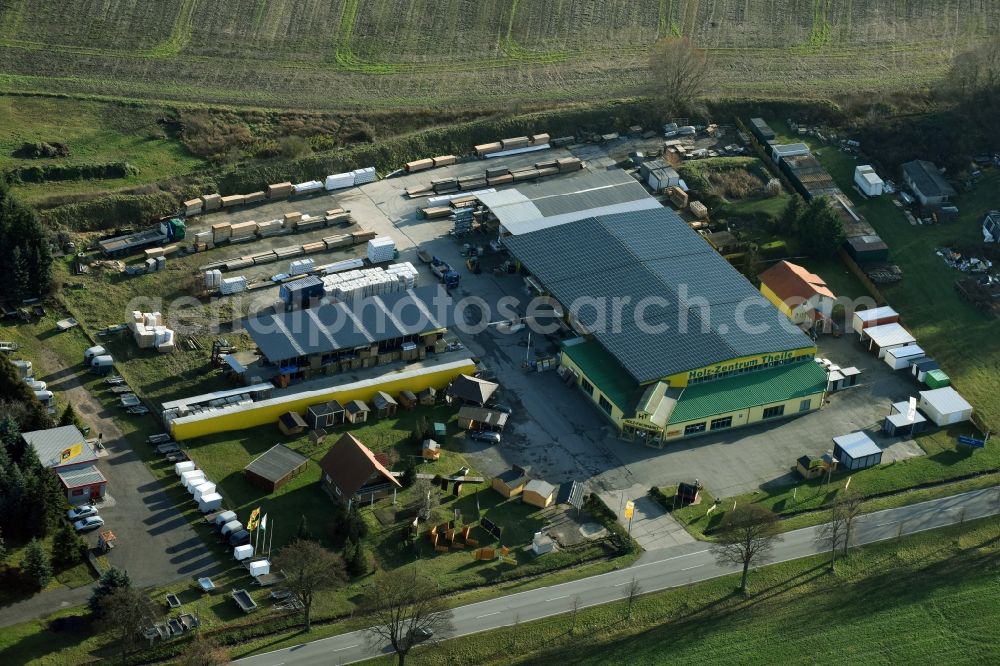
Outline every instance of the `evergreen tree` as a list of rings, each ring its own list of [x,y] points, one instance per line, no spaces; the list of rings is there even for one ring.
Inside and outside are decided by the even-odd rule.
[[[368,573],[368,558],[363,543],[352,539],[349,539],[345,548],[344,556],[348,573],[353,577],[361,576]]]
[[[36,539],[32,539],[27,546],[25,552],[21,567],[27,579],[39,589],[44,588],[51,580],[53,576],[52,566],[48,555],[45,551],[41,543]]]
[[[52,553],[51,560],[57,570],[62,570],[73,566],[81,562],[86,556],[88,547],[86,543],[68,522],[62,521],[54,536],[52,544]]]
[[[348,540],[353,540],[359,542],[368,535],[368,525],[360,515],[356,507],[352,507],[347,516],[347,525],[346,536]]]
[[[308,526],[307,517],[303,514],[300,518],[296,534],[296,539],[309,540],[314,540],[314,537]]]
[[[0,179],[0,274],[7,278],[0,286],[0,299],[18,301],[31,296],[40,296],[48,293],[52,286],[51,267],[52,259],[46,232],[32,209],[12,197],[5,179]]]
[[[416,480],[416,466],[411,460],[404,470],[401,481],[403,487],[407,488],[413,485]]]
[[[802,251],[810,257],[818,258],[829,257],[833,255],[844,241],[845,236],[842,222],[831,206],[829,200],[825,197],[815,197],[809,204],[800,222],[800,242]]]
[[[63,412],[58,423],[59,426],[67,426],[71,425],[78,426],[80,422],[78,417],[72,404],[68,404],[66,408]]]
[[[6,559],[7,553],[2,529],[0,529],[0,564]]]
[[[37,399],[33,391],[20,377],[17,369],[5,355],[0,354],[0,396],[11,402],[24,404],[25,410],[10,410],[21,418],[17,423],[18,428],[16,440],[20,440],[20,433],[36,430],[45,429],[51,426],[51,421],[44,406]],[[11,455],[15,462],[19,459],[19,455],[11,451]],[[0,265],[0,275],[10,275],[10,271],[4,272]],[[0,240],[0,254],[3,254],[3,244]],[[14,446],[22,447],[18,441]]]
[[[131,581],[126,571],[115,568],[111,568],[103,573],[100,578],[99,582],[88,602],[88,606],[95,618],[101,618],[104,612],[103,605],[103,600],[109,596],[118,589],[131,587]]]
[[[801,196],[794,194],[788,202],[782,215],[778,221],[778,231],[783,234],[795,236],[799,236],[799,226],[806,209],[805,203]]]

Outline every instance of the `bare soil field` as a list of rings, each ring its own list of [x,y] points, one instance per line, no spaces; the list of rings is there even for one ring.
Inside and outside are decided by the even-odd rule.
[[[899,90],[927,84],[944,72],[955,52],[1000,26],[1000,4],[986,0],[529,0],[329,0],[161,0],[153,4],[136,0],[0,0],[0,91],[54,93],[214,105],[225,104],[288,109],[374,109],[421,105],[481,106],[498,98],[552,102],[617,97],[642,91],[648,46],[663,35],[687,35],[710,52],[714,65],[709,87],[716,94],[826,97],[843,92]]]

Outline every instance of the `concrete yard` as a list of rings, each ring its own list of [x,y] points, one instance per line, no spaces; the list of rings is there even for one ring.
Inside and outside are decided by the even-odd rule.
[[[883,362],[863,349],[852,336],[819,338],[820,354],[843,366],[854,365],[863,371],[859,386],[831,395],[821,412],[697,438],[655,449],[618,440],[610,423],[579,390],[565,385],[554,372],[526,372],[523,365],[538,354],[557,354],[556,342],[534,334],[529,351],[527,329],[512,334],[502,333],[493,326],[476,333],[457,332],[458,337],[495,372],[504,392],[500,400],[516,408],[499,447],[467,441],[466,450],[485,474],[497,474],[515,464],[531,468],[533,474],[553,483],[580,479],[611,499],[623,493],[636,500],[652,485],[668,485],[697,478],[718,498],[755,490],[762,484],[790,482],[795,460],[803,454],[818,454],[832,449],[832,437],[863,428],[883,447],[894,444],[885,459],[922,454],[915,442],[892,443],[874,432],[892,403],[915,394],[916,387],[903,372],[893,372]],[[462,244],[487,245],[490,239],[480,234],[459,238],[450,235],[452,221],[418,219],[417,208],[426,205],[426,199],[407,199],[404,188],[440,177],[481,172],[486,166],[518,166],[572,154],[585,158],[589,169],[606,169],[616,163],[629,144],[610,148],[592,145],[534,153],[488,162],[474,161],[384,180],[334,194],[272,204],[250,210],[201,217],[206,226],[219,218],[267,220],[291,209],[315,214],[334,206],[350,209],[357,225],[394,238],[402,261],[410,261],[421,270],[418,284],[433,284],[436,280],[417,260],[418,248],[447,261],[462,274],[462,283],[452,294],[462,307],[475,296],[491,307],[504,295],[527,301],[524,280],[517,275],[496,275],[489,269],[498,259],[486,255],[482,274],[474,275],[463,267]],[[273,245],[290,244],[301,238],[297,234],[257,242]],[[671,543],[666,526],[651,540]],[[263,267],[270,275],[286,268],[278,263]],[[468,322],[479,317],[476,306],[466,308]],[[320,237],[340,231],[327,229],[301,236]],[[333,253],[327,262],[349,255],[341,250]],[[495,311],[486,315],[490,322],[502,319]],[[364,253],[361,245],[350,254]]]

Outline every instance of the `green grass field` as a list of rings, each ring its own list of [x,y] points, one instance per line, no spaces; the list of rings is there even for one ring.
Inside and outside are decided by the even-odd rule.
[[[176,100],[196,104],[246,104],[271,108],[382,108],[413,104],[490,104],[494,99],[573,100],[622,96],[643,87],[647,47],[663,35],[686,35],[708,50],[716,65],[709,85],[713,92],[779,96],[904,89],[927,84],[946,69],[951,49],[982,37],[996,25],[1000,10],[990,3],[971,7],[963,0],[909,0],[906,12],[891,11],[880,0],[714,0],[569,1],[519,0],[475,4],[457,0],[337,0],[330,3],[170,0],[140,9],[134,0],[124,4],[79,0],[54,4],[40,0],[11,0],[3,4],[0,25],[0,90],[140,99]]]
[[[1000,659],[1000,648],[993,628],[1000,619],[998,557],[1000,550],[1000,523],[993,518],[970,525],[938,530],[854,550],[848,558],[839,560],[836,575],[828,572],[828,557],[818,556],[763,568],[751,575],[751,594],[746,597],[733,593],[739,578],[731,576],[639,598],[627,619],[624,601],[579,611],[575,620],[568,614],[448,641],[437,650],[416,650],[408,660],[420,665],[581,664],[761,664],[784,663],[834,664],[855,663],[888,664],[942,663],[965,664],[993,663]],[[391,664],[386,657],[366,663]]]

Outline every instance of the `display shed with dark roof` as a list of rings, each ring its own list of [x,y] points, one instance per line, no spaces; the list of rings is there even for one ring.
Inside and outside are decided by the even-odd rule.
[[[244,468],[244,475],[248,481],[269,493],[273,493],[285,485],[306,468],[309,459],[282,444],[278,444],[256,458]]]

